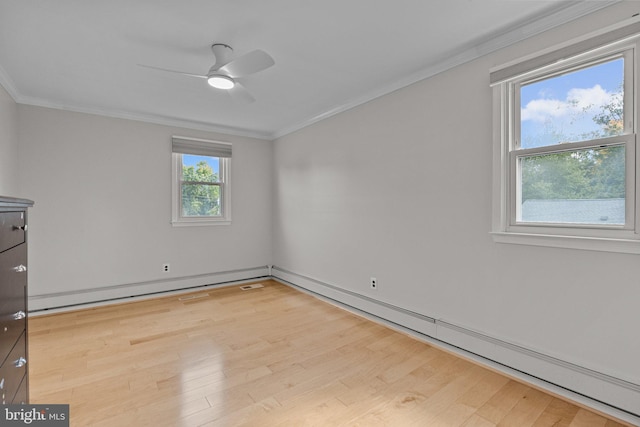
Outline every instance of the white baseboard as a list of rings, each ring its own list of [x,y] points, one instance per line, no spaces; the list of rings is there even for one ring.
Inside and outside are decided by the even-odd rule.
[[[583,367],[534,350],[499,339],[466,327],[406,310],[315,279],[274,266],[270,269],[272,278],[305,291],[344,308],[409,334],[419,339],[476,362],[586,407],[634,425],[640,425],[640,384]]]
[[[269,277],[269,266],[264,266],[188,276],[110,286],[99,288],[45,294],[29,295],[29,315],[67,308],[90,305],[101,305],[109,301],[118,301],[125,298],[140,297],[148,295],[156,296],[161,293],[191,290],[200,287],[214,285],[235,284],[240,282]]]

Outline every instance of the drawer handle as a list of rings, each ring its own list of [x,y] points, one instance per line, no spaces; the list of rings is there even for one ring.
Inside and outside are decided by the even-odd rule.
[[[21,264],[15,267],[14,266],[14,270],[18,273],[26,272],[27,271],[27,267],[26,266]]]
[[[20,357],[19,359],[14,362],[15,363],[15,367],[18,368],[24,367],[26,365],[27,361],[24,357]]]
[[[4,390],[5,377],[4,379],[3,377],[0,381],[0,390]]]
[[[13,315],[14,320],[21,320],[25,318],[26,317],[26,313],[23,311],[21,310],[17,312]]]
[[[26,224],[22,226],[13,226],[14,230],[18,230],[27,231],[27,226]]]

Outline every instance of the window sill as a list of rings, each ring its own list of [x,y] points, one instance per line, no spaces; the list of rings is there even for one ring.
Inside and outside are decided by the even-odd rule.
[[[500,243],[561,248],[596,251],[622,253],[640,254],[640,240],[626,239],[620,239],[597,237],[567,236],[559,235],[532,234],[508,232],[490,232],[495,243]]]
[[[186,221],[172,221],[171,224],[174,227],[179,227],[200,226],[226,226],[231,225],[231,220],[200,220]]]

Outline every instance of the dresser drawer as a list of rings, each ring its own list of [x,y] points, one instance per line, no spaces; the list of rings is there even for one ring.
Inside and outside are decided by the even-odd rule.
[[[5,361],[0,367],[0,385],[2,388],[0,395],[3,404],[9,404],[13,402],[17,392],[27,372],[26,350],[25,333],[23,333]]]
[[[25,223],[24,212],[0,212],[0,252],[1,252],[25,242]]]
[[[13,399],[12,404],[23,405],[28,403],[28,377],[26,373]]]
[[[0,254],[0,364],[4,361],[17,340],[25,329],[26,325],[26,296],[27,284],[26,265],[27,248],[25,243],[1,253]]]

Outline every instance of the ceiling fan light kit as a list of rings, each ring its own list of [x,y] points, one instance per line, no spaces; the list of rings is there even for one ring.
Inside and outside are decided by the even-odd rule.
[[[213,74],[208,77],[207,81],[209,85],[215,88],[220,89],[227,90],[231,89],[236,85],[233,79],[227,76],[218,74]]]

